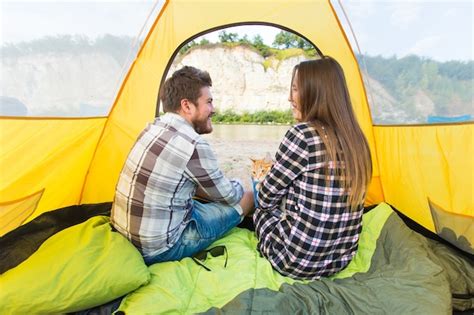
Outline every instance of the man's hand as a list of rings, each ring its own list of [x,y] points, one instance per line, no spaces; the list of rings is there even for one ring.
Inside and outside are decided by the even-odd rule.
[[[239,204],[242,208],[244,217],[245,216],[251,216],[254,212],[255,209],[253,192],[249,191],[245,191],[241,200]]]

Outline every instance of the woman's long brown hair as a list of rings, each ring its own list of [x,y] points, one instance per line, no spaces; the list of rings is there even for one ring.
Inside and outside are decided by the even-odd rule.
[[[331,161],[336,167],[337,175],[341,176],[341,185],[348,193],[348,204],[353,212],[364,199],[367,188],[372,176],[372,167],[371,156],[368,143],[355,117],[342,68],[335,59],[326,56],[321,59],[301,62],[293,69],[292,85],[296,74],[299,94],[299,103],[302,120],[312,124],[325,145],[327,151],[325,164],[326,176],[330,176],[330,167]]]

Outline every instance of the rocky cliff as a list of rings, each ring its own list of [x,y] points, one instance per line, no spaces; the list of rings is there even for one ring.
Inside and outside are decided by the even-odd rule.
[[[36,54],[17,57],[10,57],[2,58],[1,63],[2,82],[0,94],[3,98],[15,99],[24,104],[28,115],[53,116],[82,116],[107,114],[108,109],[112,102],[118,87],[118,81],[122,72],[121,67],[114,58],[106,54],[99,53],[91,54],[66,54]],[[1,110],[5,111],[9,108],[2,102]]]
[[[293,66],[306,58],[302,55],[293,57],[283,60],[279,60],[275,58],[266,59],[257,52],[244,46],[231,47],[219,46],[212,47],[193,49],[184,56],[177,58],[170,69],[169,74],[185,65],[194,66],[208,71],[213,79],[213,92],[216,105],[219,110],[231,109],[237,112],[253,112],[259,110],[289,110],[288,96]]]

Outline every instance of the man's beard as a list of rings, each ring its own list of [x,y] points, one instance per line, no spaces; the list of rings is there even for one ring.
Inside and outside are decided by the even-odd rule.
[[[208,118],[209,119],[211,118],[207,117],[204,119],[197,119],[193,120],[193,126],[195,130],[198,134],[207,134],[211,133],[213,129],[212,126],[212,122],[211,124],[210,122],[208,126]]]

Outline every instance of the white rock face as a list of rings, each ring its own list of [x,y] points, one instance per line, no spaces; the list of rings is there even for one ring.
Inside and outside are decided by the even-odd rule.
[[[264,64],[265,59],[258,53],[248,48],[241,46],[231,48],[220,46],[206,48],[194,49],[183,57],[178,57],[173,64],[168,73],[168,77],[176,70],[186,65],[196,67],[208,71],[213,81],[212,91],[216,106],[221,112],[230,109],[236,112],[254,112],[258,110],[284,110],[289,109],[288,96],[291,79],[292,69],[300,61],[305,60],[303,56],[293,57],[280,62],[274,62],[274,65],[265,69]]]
[[[96,53],[98,54],[53,54],[29,55],[16,58],[1,58],[1,86],[0,95],[17,99],[27,107],[28,115],[79,116],[101,113],[106,114],[112,102],[119,84],[118,80],[122,71],[120,66],[115,59],[108,55]]]

